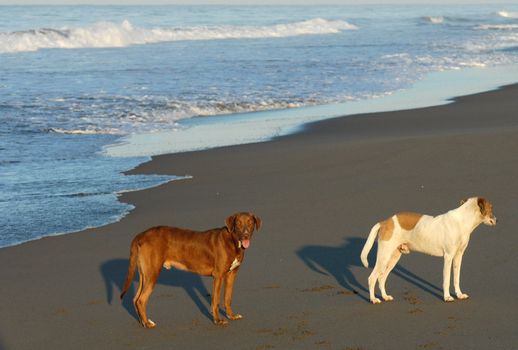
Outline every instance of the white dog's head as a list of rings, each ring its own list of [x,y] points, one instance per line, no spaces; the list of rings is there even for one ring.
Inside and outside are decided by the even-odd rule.
[[[468,199],[461,201],[461,205],[469,201],[473,203],[473,206],[476,206],[476,210],[481,217],[481,220],[484,224],[492,226],[496,225],[497,219],[493,213],[493,207],[492,203],[488,200],[482,197],[473,197]]]

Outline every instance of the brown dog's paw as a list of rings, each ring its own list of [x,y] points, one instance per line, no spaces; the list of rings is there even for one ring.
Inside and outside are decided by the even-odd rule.
[[[213,321],[215,325],[224,325],[228,324],[228,321],[221,319],[214,319],[214,321]]]
[[[234,314],[230,315],[227,315],[227,317],[231,320],[238,320],[243,318],[244,317],[240,314]]]
[[[149,321],[142,323],[143,327],[149,329],[154,328],[156,327],[156,323],[149,319],[147,320]]]

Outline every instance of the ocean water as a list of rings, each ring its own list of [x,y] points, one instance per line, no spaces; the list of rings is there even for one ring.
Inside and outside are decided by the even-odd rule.
[[[411,90],[422,81],[438,72],[503,70],[518,65],[518,5],[434,6],[369,6],[0,6],[0,248],[51,235],[71,232],[119,220],[132,208],[116,199],[118,193],[157,185],[176,178],[161,176],[127,176],[122,173],[149,159],[149,155],[177,149],[175,143],[185,142],[182,150],[217,146],[224,124],[213,122],[224,117],[225,132],[232,133],[232,143],[250,142],[239,137],[253,118],[258,140],[279,134],[287,112],[301,116],[309,110],[317,111],[303,121],[327,117],[326,105],[352,106],[359,102],[383,101],[384,97]],[[155,140],[169,147],[141,147],[139,153],[111,151],[128,142],[137,150],[141,140]],[[458,74],[436,84],[435,90],[446,90],[449,85],[462,86]],[[508,79],[513,80],[517,70],[508,70]],[[203,137],[192,131],[204,128]],[[260,125],[275,125],[263,130]]]

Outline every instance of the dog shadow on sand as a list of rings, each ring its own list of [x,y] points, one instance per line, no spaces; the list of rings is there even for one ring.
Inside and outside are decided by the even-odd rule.
[[[298,256],[306,265],[310,269],[318,273],[334,277],[338,284],[347,290],[357,295],[365,301],[370,302],[368,295],[367,279],[365,278],[365,286],[358,281],[352,271],[353,268],[359,267],[364,268],[360,259],[360,255],[366,240],[365,238],[353,237],[348,237],[343,244],[337,247],[312,245],[303,247],[296,252]],[[420,277],[398,264],[391,273],[442,300],[442,289]],[[375,245],[370,253],[369,266],[374,267],[377,250]]]
[[[170,270],[161,270],[160,276],[156,285],[160,284],[175,287],[179,287],[183,288],[204,316],[211,320],[213,320],[209,310],[211,301],[210,293],[204,285],[200,276],[192,273],[172,269]],[[125,281],[129,264],[129,259],[114,259],[106,262],[100,266],[100,270],[105,282],[107,301],[108,305],[112,303],[114,299],[118,302],[120,293]],[[130,287],[122,302],[123,308],[138,321],[138,318],[132,301],[135,294],[138,283],[139,275],[137,270],[134,276],[133,282]]]

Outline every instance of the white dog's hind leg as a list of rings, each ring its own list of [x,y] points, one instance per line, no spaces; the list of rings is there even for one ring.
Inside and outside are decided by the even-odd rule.
[[[370,301],[374,304],[382,303],[381,302],[381,300],[375,297],[375,285],[378,279],[379,273],[375,266],[368,279],[369,289]]]
[[[386,267],[385,271],[380,274],[379,279],[379,287],[382,294],[382,298],[386,301],[392,301],[393,299],[392,295],[387,295],[385,288],[385,284],[389,274],[395,266],[399,260],[401,256],[401,253],[399,249],[396,249],[392,255]]]
[[[449,288],[450,290],[450,281],[453,256],[445,253],[444,257],[443,278],[443,289],[444,301],[449,302],[453,301],[454,300],[450,293]]]
[[[455,256],[453,260],[453,269],[454,277],[453,275],[455,293],[458,299],[466,299],[470,297],[466,294],[462,293],[461,289],[460,288],[460,272],[464,250],[460,250]]]
[[[380,278],[381,274],[385,272],[387,268],[390,257],[387,253],[389,251],[388,247],[380,243],[378,245],[378,251],[376,263],[374,268],[368,279],[370,299],[373,304],[381,303],[381,300],[375,297],[375,287],[376,283]]]

